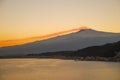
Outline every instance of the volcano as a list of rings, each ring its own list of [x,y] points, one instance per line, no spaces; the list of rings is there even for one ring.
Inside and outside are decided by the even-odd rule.
[[[47,52],[64,51],[74,50],[81,49],[92,46],[97,46],[109,43],[111,43],[115,42],[120,41],[120,33],[114,33],[106,32],[98,31],[91,29],[82,29],[84,30],[80,30],[80,31],[68,34],[59,36],[45,40],[32,42],[32,43],[25,44],[23,45],[13,46],[0,48],[0,56],[15,56],[17,55],[22,56],[28,54],[40,53]]]

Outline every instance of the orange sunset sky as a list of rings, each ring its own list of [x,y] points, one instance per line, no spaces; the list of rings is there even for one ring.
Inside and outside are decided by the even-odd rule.
[[[37,40],[41,40],[46,39],[60,35],[69,33],[77,31],[80,29],[79,27],[84,25],[90,28],[101,31],[111,32],[120,33],[120,0],[0,0],[0,47],[2,47],[16,45],[22,44],[35,41]]]

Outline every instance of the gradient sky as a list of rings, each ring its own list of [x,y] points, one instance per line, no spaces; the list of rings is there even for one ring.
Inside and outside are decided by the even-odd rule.
[[[120,32],[120,0],[0,0],[0,41],[8,40],[21,39],[38,36],[41,36],[49,34],[67,30],[76,28],[82,26],[87,26],[90,28],[92,28],[98,30],[110,32]]]

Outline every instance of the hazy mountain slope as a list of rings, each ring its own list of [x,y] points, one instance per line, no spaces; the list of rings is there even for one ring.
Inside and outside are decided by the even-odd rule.
[[[90,46],[103,45],[103,44],[115,42],[120,40],[120,33],[112,33],[97,31],[90,29],[86,30],[82,30],[78,32],[62,36],[57,37],[42,41],[39,41],[23,45],[19,46],[17,46],[2,48],[0,50],[0,55],[18,55],[18,54],[20,55],[34,53],[48,52],[49,50],[49,52],[69,50],[75,50],[84,48]]]

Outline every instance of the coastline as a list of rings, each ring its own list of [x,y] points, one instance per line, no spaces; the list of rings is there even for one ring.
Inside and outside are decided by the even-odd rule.
[[[80,57],[66,57],[68,58],[62,57],[3,57],[1,58],[0,56],[0,59],[57,59],[68,60],[81,61],[94,61],[107,62],[120,62],[120,59],[114,59],[116,58],[112,59],[114,58],[110,58],[98,57],[100,58],[96,57],[98,58],[88,57],[84,57],[86,58]]]

